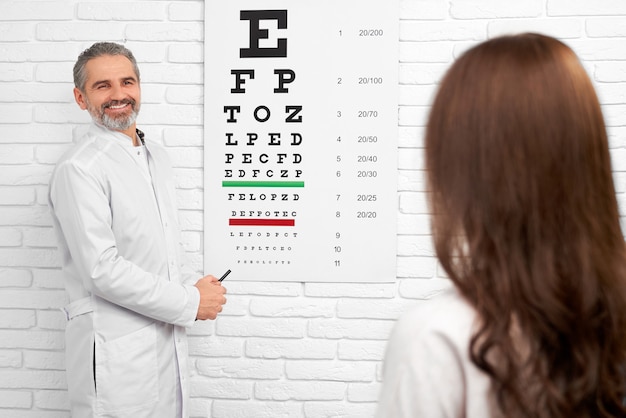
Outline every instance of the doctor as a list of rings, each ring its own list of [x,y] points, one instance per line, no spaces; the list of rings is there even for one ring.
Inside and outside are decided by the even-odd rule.
[[[66,364],[68,388],[72,417],[108,417],[159,418],[188,417],[189,407],[188,349],[185,328],[193,325],[195,320],[215,319],[226,301],[225,290],[211,274],[200,279],[185,263],[178,226],[172,168],[163,147],[148,139],[135,127],[141,96],[139,71],[133,54],[123,46],[113,43],[96,43],[81,54],[74,67],[75,99],[80,108],[88,111],[94,122],[88,131],[58,163],[50,181],[49,200],[58,239],[66,288],[70,303],[64,309],[67,318],[66,335]]]

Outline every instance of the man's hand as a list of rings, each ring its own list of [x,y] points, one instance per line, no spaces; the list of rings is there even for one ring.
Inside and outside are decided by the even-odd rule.
[[[216,318],[218,313],[222,311],[222,307],[226,302],[225,294],[226,290],[221,284],[218,279],[211,275],[207,275],[196,282],[195,287],[197,287],[200,293],[200,301],[196,319],[203,320]]]

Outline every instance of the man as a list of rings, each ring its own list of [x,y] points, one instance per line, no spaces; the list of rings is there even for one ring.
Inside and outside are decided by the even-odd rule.
[[[178,226],[172,170],[165,150],[157,144],[146,140],[136,126],[136,118],[140,108],[140,77],[134,55],[122,45],[111,43],[96,43],[82,53],[74,66],[75,99],[80,108],[88,111],[94,122],[84,136],[58,163],[50,181],[49,200],[59,244],[67,293],[71,303],[64,309],[68,321],[66,329],[66,367],[72,418],[93,417],[188,417],[189,385],[187,359],[188,352],[185,327],[190,327],[196,319],[215,319],[225,301],[225,290],[211,274],[200,279],[185,264]]]

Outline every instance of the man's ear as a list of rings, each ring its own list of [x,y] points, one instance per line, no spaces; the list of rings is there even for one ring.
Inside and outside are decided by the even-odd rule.
[[[76,103],[77,103],[82,110],[86,110],[88,106],[87,105],[84,95],[79,89],[75,87],[73,91]]]

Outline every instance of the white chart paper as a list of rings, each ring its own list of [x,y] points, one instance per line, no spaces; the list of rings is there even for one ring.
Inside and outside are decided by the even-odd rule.
[[[280,1],[205,1],[205,36],[204,249],[205,271],[217,275],[230,268],[232,272],[227,280],[325,282],[389,282],[396,278],[398,51],[398,3],[390,0]]]

